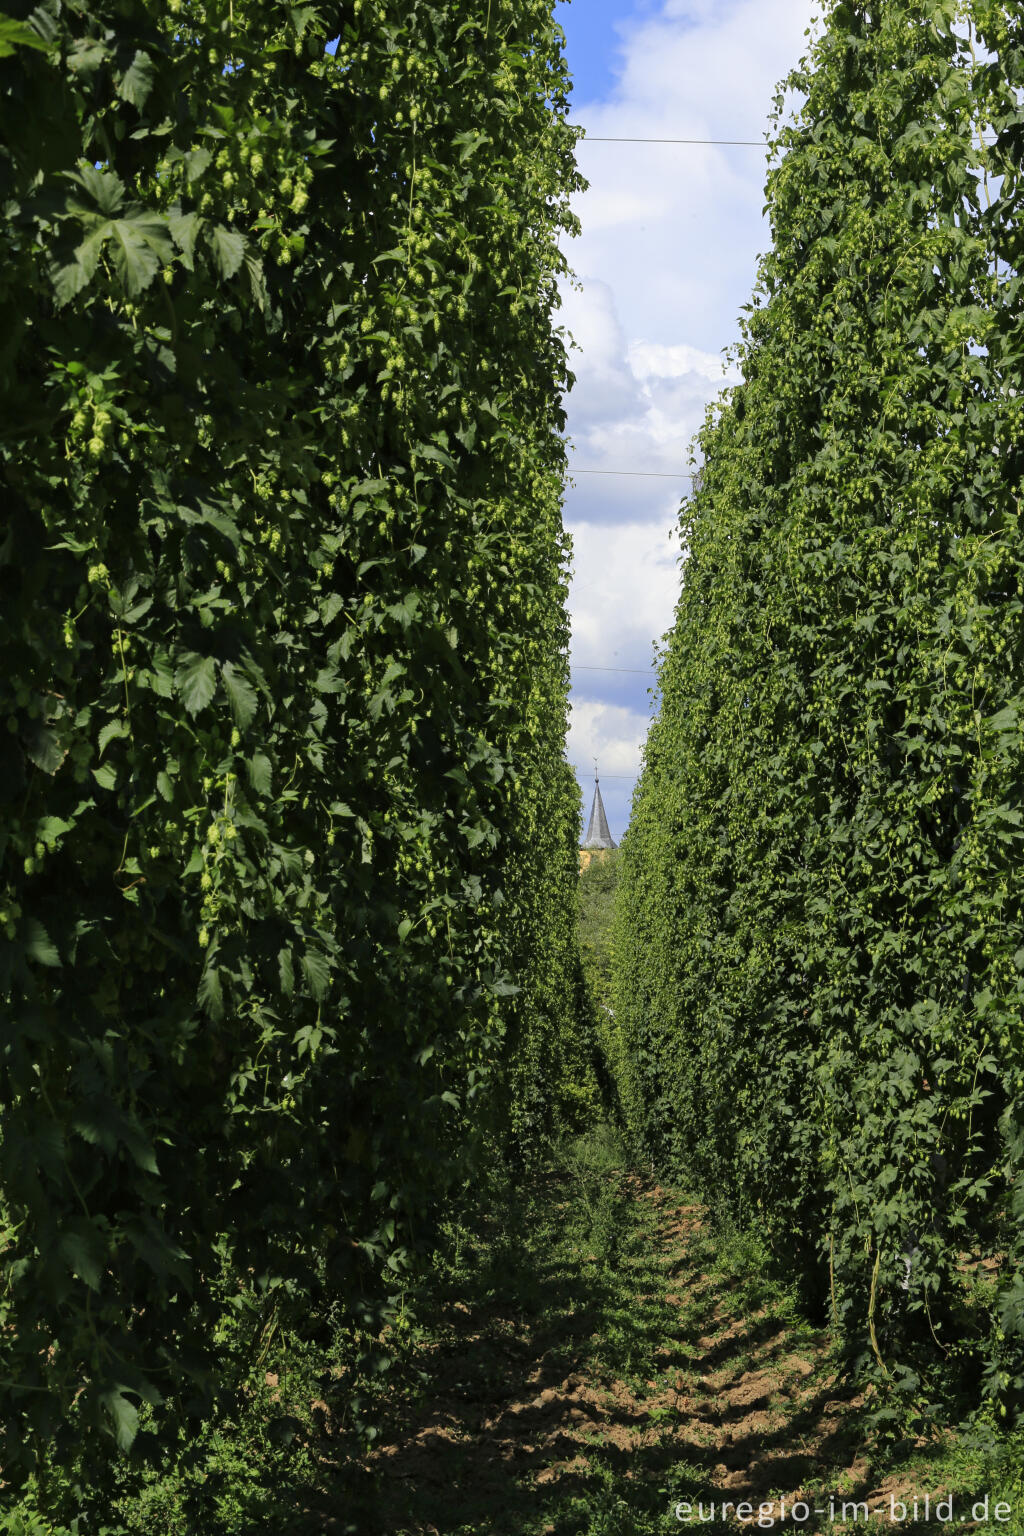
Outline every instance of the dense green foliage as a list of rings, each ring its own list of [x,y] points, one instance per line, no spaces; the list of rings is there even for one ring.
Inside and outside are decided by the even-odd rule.
[[[523,1137],[565,1099],[559,1038],[575,1039],[559,972],[573,961],[578,795],[562,755],[566,710],[566,548],[559,515],[566,352],[552,321],[575,174],[560,37],[546,0],[486,0],[458,7],[398,0],[298,4],[234,0],[27,0],[0,22],[0,696],[0,1208],[3,1272],[0,1378],[8,1483],[48,1444],[59,1460],[92,1424],[131,1442],[141,1402],[192,1413],[273,1347],[283,1328],[334,1313],[370,1328],[480,1134],[505,1112]]]
[[[1024,23],[1016,5],[945,0],[829,4],[820,36],[789,84],[804,96],[793,122],[780,128],[767,193],[773,238],[737,356],[744,380],[711,412],[699,441],[701,479],[681,518],[686,572],[624,855],[617,1021],[624,1058],[622,1092],[634,1138],[666,1165],[686,1165],[735,1220],[757,1224],[876,1370],[912,1395],[936,1362],[1008,1410],[1024,1389],[1024,1142],[1024,882],[1024,569],[1021,517],[1024,307],[1021,273]]]
[[[622,1119],[617,1087],[622,1073],[619,1055],[619,1037],[614,1020],[614,1002],[616,967],[615,932],[615,910],[621,851],[617,848],[603,851],[581,851],[579,887],[579,952],[584,982],[584,999],[579,1014],[589,1021],[590,1063],[593,1085],[594,1113],[610,1116],[617,1122]]]
[[[615,962],[614,937],[614,913],[620,855],[618,849],[582,854],[579,884],[580,921],[580,951],[594,1007],[608,1009],[612,1003]]]

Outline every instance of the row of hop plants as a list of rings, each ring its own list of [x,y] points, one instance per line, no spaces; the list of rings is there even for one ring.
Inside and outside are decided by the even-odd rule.
[[[205,1415],[290,1326],[310,1334],[328,1313],[372,1337],[433,1228],[446,1191],[470,1175],[483,1146],[527,1157],[562,1110],[578,1111],[580,1063],[571,991],[578,793],[565,763],[567,547],[560,520],[566,351],[554,319],[576,174],[561,37],[546,0],[492,0],[455,7],[421,1],[11,0],[0,22],[0,999],[0,1477],[8,1487],[108,1436],[127,1448],[139,1424]]]
[[[621,1094],[635,1141],[663,1165],[688,1171],[731,1221],[758,1227],[868,1372],[920,1410],[941,1389],[1011,1416],[1024,1401],[1024,689],[1022,155],[1024,151],[1024,26],[1018,6],[969,0],[831,0],[806,58],[781,90],[767,195],[772,234],[735,358],[743,379],[712,408],[697,442],[698,485],[681,512],[684,584],[660,668],[661,699],[623,853],[616,1047]]]

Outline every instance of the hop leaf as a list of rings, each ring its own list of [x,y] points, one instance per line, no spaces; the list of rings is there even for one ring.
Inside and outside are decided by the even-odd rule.
[[[143,50],[137,50],[132,63],[123,76],[117,90],[121,97],[141,109],[150,95],[154,83],[155,67],[152,58]]]
[[[234,717],[239,727],[243,729],[249,725],[255,716],[257,705],[257,695],[255,690],[245,677],[229,662],[222,667],[222,677]]]
[[[69,302],[92,281],[105,248],[110,245],[114,269],[128,298],[136,298],[153,280],[160,268],[173,258],[174,249],[167,218],[135,204],[127,204],[124,184],[116,174],[85,163],[68,176],[84,195],[70,195],[64,211],[79,221],[84,233],[69,263],[51,268],[51,277],[59,305]]]
[[[207,233],[216,264],[223,277],[232,278],[241,266],[246,252],[246,241],[239,232],[222,225],[215,225]]]
[[[0,15],[0,58],[11,57],[20,46],[46,52],[47,43],[25,23],[4,15]]]
[[[175,673],[175,686],[185,708],[191,715],[197,715],[209,704],[214,695],[216,687],[215,663],[211,657],[202,657],[195,653],[186,653]]]
[[[46,967],[56,968],[61,965],[59,953],[42,924],[38,920],[30,919],[26,924],[24,942],[25,952],[27,957]]]

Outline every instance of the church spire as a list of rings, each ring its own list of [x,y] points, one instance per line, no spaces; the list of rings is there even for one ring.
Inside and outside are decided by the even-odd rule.
[[[613,849],[617,846],[611,836],[599,786],[599,779],[595,771],[595,787],[588,829],[583,845],[583,849]]]

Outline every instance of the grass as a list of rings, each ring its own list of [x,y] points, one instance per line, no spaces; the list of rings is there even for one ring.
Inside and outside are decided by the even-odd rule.
[[[978,1490],[1011,1500],[1012,1458],[1004,1442],[935,1432],[926,1440],[870,1443],[870,1406],[839,1376],[827,1337],[804,1318],[792,1288],[773,1270],[755,1238],[720,1235],[692,1200],[629,1173],[614,1135],[604,1131],[564,1149],[556,1166],[524,1188],[482,1191],[480,1205],[449,1230],[430,1277],[409,1305],[421,1320],[382,1400],[382,1441],[365,1466],[362,1492],[335,1529],[402,1536],[600,1536],[650,1536],[683,1528],[674,1506],[750,1502],[778,1529],[840,1529],[841,1502],[868,1499],[872,1510],[909,1495],[904,1531],[940,1528],[913,1518],[913,1496],[945,1490],[957,1497],[955,1528]],[[778,1511],[801,1495],[824,1510],[837,1495],[836,1518],[782,1523]],[[699,1527],[716,1533],[739,1529],[734,1510]],[[893,1529],[888,1518],[858,1529]]]
[[[841,1377],[827,1337],[805,1318],[790,1287],[751,1236],[722,1236],[695,1202],[629,1170],[613,1132],[603,1130],[563,1148],[553,1165],[524,1181],[493,1180],[475,1191],[442,1234],[429,1271],[405,1294],[376,1352],[377,1368],[354,1369],[351,1342],[341,1335],[320,1355],[286,1339],[276,1370],[261,1375],[236,1413],[171,1451],[154,1470],[125,1462],[115,1470],[103,1514],[57,1527],[31,1515],[30,1505],[0,1518],[0,1536],[301,1536],[318,1531],[354,1536],[652,1536],[693,1526],[715,1534],[740,1529],[735,1506],[750,1503],[753,1529],[937,1531],[944,1522],[913,1517],[913,1499],[945,1492],[956,1500],[950,1529],[971,1530],[971,1504],[986,1493],[1013,1506],[1011,1519],[976,1528],[1024,1532],[1024,1440],[946,1430],[896,1443],[871,1438],[871,1405]],[[907,1506],[905,1521],[841,1522],[842,1501],[885,1508]],[[376,1432],[371,1444],[354,1430],[349,1409],[355,1391]],[[800,1498],[808,1504],[808,1519],[790,1518]],[[678,1504],[693,1506],[690,1520],[676,1518]]]

